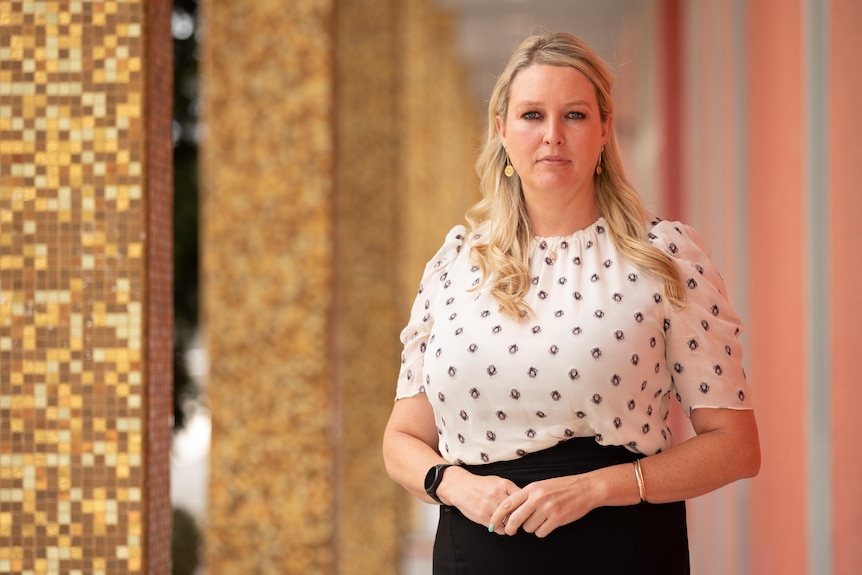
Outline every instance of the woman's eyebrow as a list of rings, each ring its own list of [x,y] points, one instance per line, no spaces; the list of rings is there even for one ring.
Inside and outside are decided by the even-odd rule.
[[[522,101],[516,101],[514,106],[538,107],[542,107],[545,105],[544,102],[531,100],[526,100]],[[563,104],[564,107],[577,106],[584,106],[591,107],[591,103],[586,100],[572,100],[574,101],[567,102]]]

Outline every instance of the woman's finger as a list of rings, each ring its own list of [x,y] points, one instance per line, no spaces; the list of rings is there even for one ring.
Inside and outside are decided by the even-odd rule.
[[[503,535],[513,533],[510,528],[512,520],[512,512],[518,509],[522,503],[526,500],[521,489],[503,500],[497,508],[492,514],[489,523],[489,531]]]

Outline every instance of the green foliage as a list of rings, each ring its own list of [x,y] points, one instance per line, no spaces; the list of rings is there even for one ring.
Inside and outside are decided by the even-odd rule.
[[[198,187],[198,51],[197,30],[198,0],[175,0],[172,21],[174,52],[174,88],[173,92],[174,122],[174,203],[173,207],[174,271],[174,428],[181,429],[185,422],[184,406],[189,399],[197,396],[197,389],[187,370],[183,359],[198,326],[199,310]]]
[[[174,283],[174,428],[181,429],[185,422],[185,405],[189,399],[197,396],[197,389],[185,366],[184,355],[191,343],[197,329],[199,316],[198,183],[198,144],[196,136],[198,129],[198,83],[197,0],[175,0],[172,21],[174,53],[174,89],[173,93],[174,143],[173,265]],[[173,511],[172,546],[172,575],[194,575],[200,563],[202,535],[194,517],[187,511],[178,508]]]
[[[176,507],[173,512],[172,551],[172,575],[194,575],[200,563],[201,535],[194,517],[189,512]]]

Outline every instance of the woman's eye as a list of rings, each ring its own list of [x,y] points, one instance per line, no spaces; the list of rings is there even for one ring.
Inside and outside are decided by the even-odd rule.
[[[541,118],[538,112],[527,112],[522,115],[522,118],[531,120],[533,119],[537,119]]]
[[[569,118],[574,119],[582,119],[586,117],[585,113],[579,112],[570,112],[568,115]]]

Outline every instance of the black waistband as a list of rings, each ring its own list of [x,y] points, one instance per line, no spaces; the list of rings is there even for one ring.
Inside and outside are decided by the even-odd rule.
[[[515,460],[495,462],[481,465],[465,465],[464,468],[477,475],[495,475],[509,479],[521,486],[539,480],[568,475],[574,475],[613,465],[634,461],[642,456],[632,452],[621,446],[603,446],[597,443],[594,437],[579,437],[564,441],[553,447],[527,455]]]

